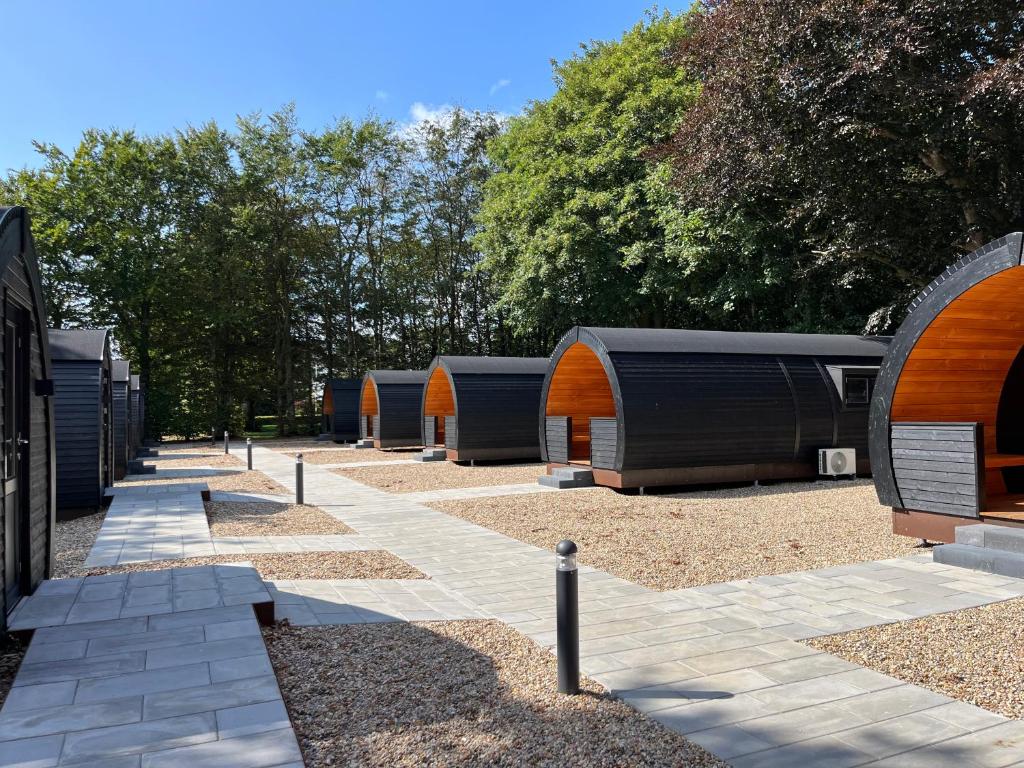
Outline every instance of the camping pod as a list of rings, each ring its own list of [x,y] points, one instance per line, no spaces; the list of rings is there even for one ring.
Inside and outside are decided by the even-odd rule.
[[[423,389],[426,379],[426,371],[392,370],[367,371],[362,381],[359,409],[359,423],[361,437],[373,440],[374,448],[414,447],[422,445],[420,410]]]
[[[453,461],[537,459],[541,456],[536,424],[542,387],[548,366],[548,358],[438,356],[430,365],[422,397],[423,446],[445,448],[448,459]]]
[[[112,361],[112,412],[114,463],[114,480],[121,480],[127,473],[128,463],[131,457],[130,452],[130,361],[117,359]]]
[[[129,448],[131,458],[135,458],[142,443],[142,407],[140,375],[131,374],[130,379],[129,401],[130,409],[129,433],[130,441]]]
[[[925,288],[912,303],[881,367],[871,408],[871,451],[875,486],[881,503],[893,508],[894,532],[937,541],[953,542],[956,527],[981,521],[1011,526],[1024,524],[1024,315],[1020,312],[1024,291],[1021,232],[994,241],[959,260]]]
[[[56,482],[57,519],[69,519],[98,510],[102,506],[105,488],[113,484],[113,436],[111,404],[112,389],[110,341],[108,331],[101,329],[50,329],[49,341],[55,391],[53,400],[57,465]]]
[[[3,286],[2,365],[2,403],[0,428],[3,433],[1,472],[3,492],[0,496],[0,540],[4,568],[0,572],[0,631],[7,626],[7,619],[21,598],[30,595],[51,572],[53,563],[53,537],[55,525],[55,467],[54,422],[51,398],[54,389],[49,352],[45,307],[34,246],[25,208],[0,208],[0,280]]]
[[[572,464],[591,468],[596,483],[616,488],[809,478],[817,475],[819,448],[855,448],[857,472],[868,473],[867,422],[869,393],[889,340],[854,336],[576,327],[566,334],[555,349],[543,387],[539,426],[543,457],[551,469]]]
[[[359,439],[360,435],[359,423],[361,382],[357,379],[332,378],[325,383],[322,399],[322,420],[321,431],[325,438],[337,442],[351,442]]]

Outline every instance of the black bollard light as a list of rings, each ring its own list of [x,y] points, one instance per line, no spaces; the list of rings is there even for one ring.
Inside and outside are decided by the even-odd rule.
[[[216,432],[215,427],[211,427],[210,431],[211,439],[211,446],[215,446],[216,444]]]
[[[297,453],[296,458],[296,504],[303,505],[303,499],[304,495],[303,490],[303,457],[302,453]]]
[[[253,468],[252,439],[253,438],[247,438],[247,466],[248,470],[252,470]]]
[[[224,438],[224,453],[227,454],[229,453],[229,434],[228,430],[225,430],[223,440]]]
[[[577,549],[576,544],[569,540],[563,540],[556,546],[556,586],[557,658],[558,692],[573,695],[579,694],[579,635]]]

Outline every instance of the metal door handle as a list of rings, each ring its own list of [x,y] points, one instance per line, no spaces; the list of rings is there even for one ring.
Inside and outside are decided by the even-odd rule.
[[[29,440],[20,437],[16,439],[19,446],[24,446],[29,444]]]

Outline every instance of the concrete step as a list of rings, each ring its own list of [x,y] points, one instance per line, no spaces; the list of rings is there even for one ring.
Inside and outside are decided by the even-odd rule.
[[[539,476],[538,481],[540,485],[560,489],[590,487],[595,485],[592,471],[586,468],[572,467],[560,467],[553,470],[551,475]]]
[[[936,547],[933,551],[934,562],[1015,578],[1024,578],[1024,555],[1008,551],[955,543]]]
[[[354,449],[370,449],[374,447],[374,442],[372,438],[362,438],[354,443]]]
[[[447,460],[447,456],[446,449],[442,448],[429,448],[424,450],[416,456],[416,460],[422,462],[435,462]]]
[[[963,545],[1007,552],[1024,555],[1024,528],[1017,528],[990,524],[960,525],[956,530],[956,543]]]
[[[159,455],[159,451],[154,448],[142,447],[137,450],[136,455],[137,458],[150,458],[155,457]]]
[[[138,475],[145,474],[156,474],[156,467],[153,465],[145,465],[142,460],[136,459],[128,462],[127,469],[128,474]]]
[[[319,442],[328,442],[333,440],[333,434],[329,433],[322,433],[317,436],[316,441]]]

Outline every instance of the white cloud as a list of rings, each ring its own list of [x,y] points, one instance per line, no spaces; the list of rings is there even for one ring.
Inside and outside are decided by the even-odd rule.
[[[454,109],[453,105],[445,104],[433,106],[417,101],[411,105],[409,111],[411,122],[415,124],[425,122],[439,123],[444,124],[449,118]]]
[[[384,90],[378,89],[375,93],[375,99],[382,101],[387,101],[389,97],[389,93]]]
[[[506,78],[499,79],[499,80],[490,86],[490,95],[495,95],[499,91],[505,88],[510,85],[512,81]]]

